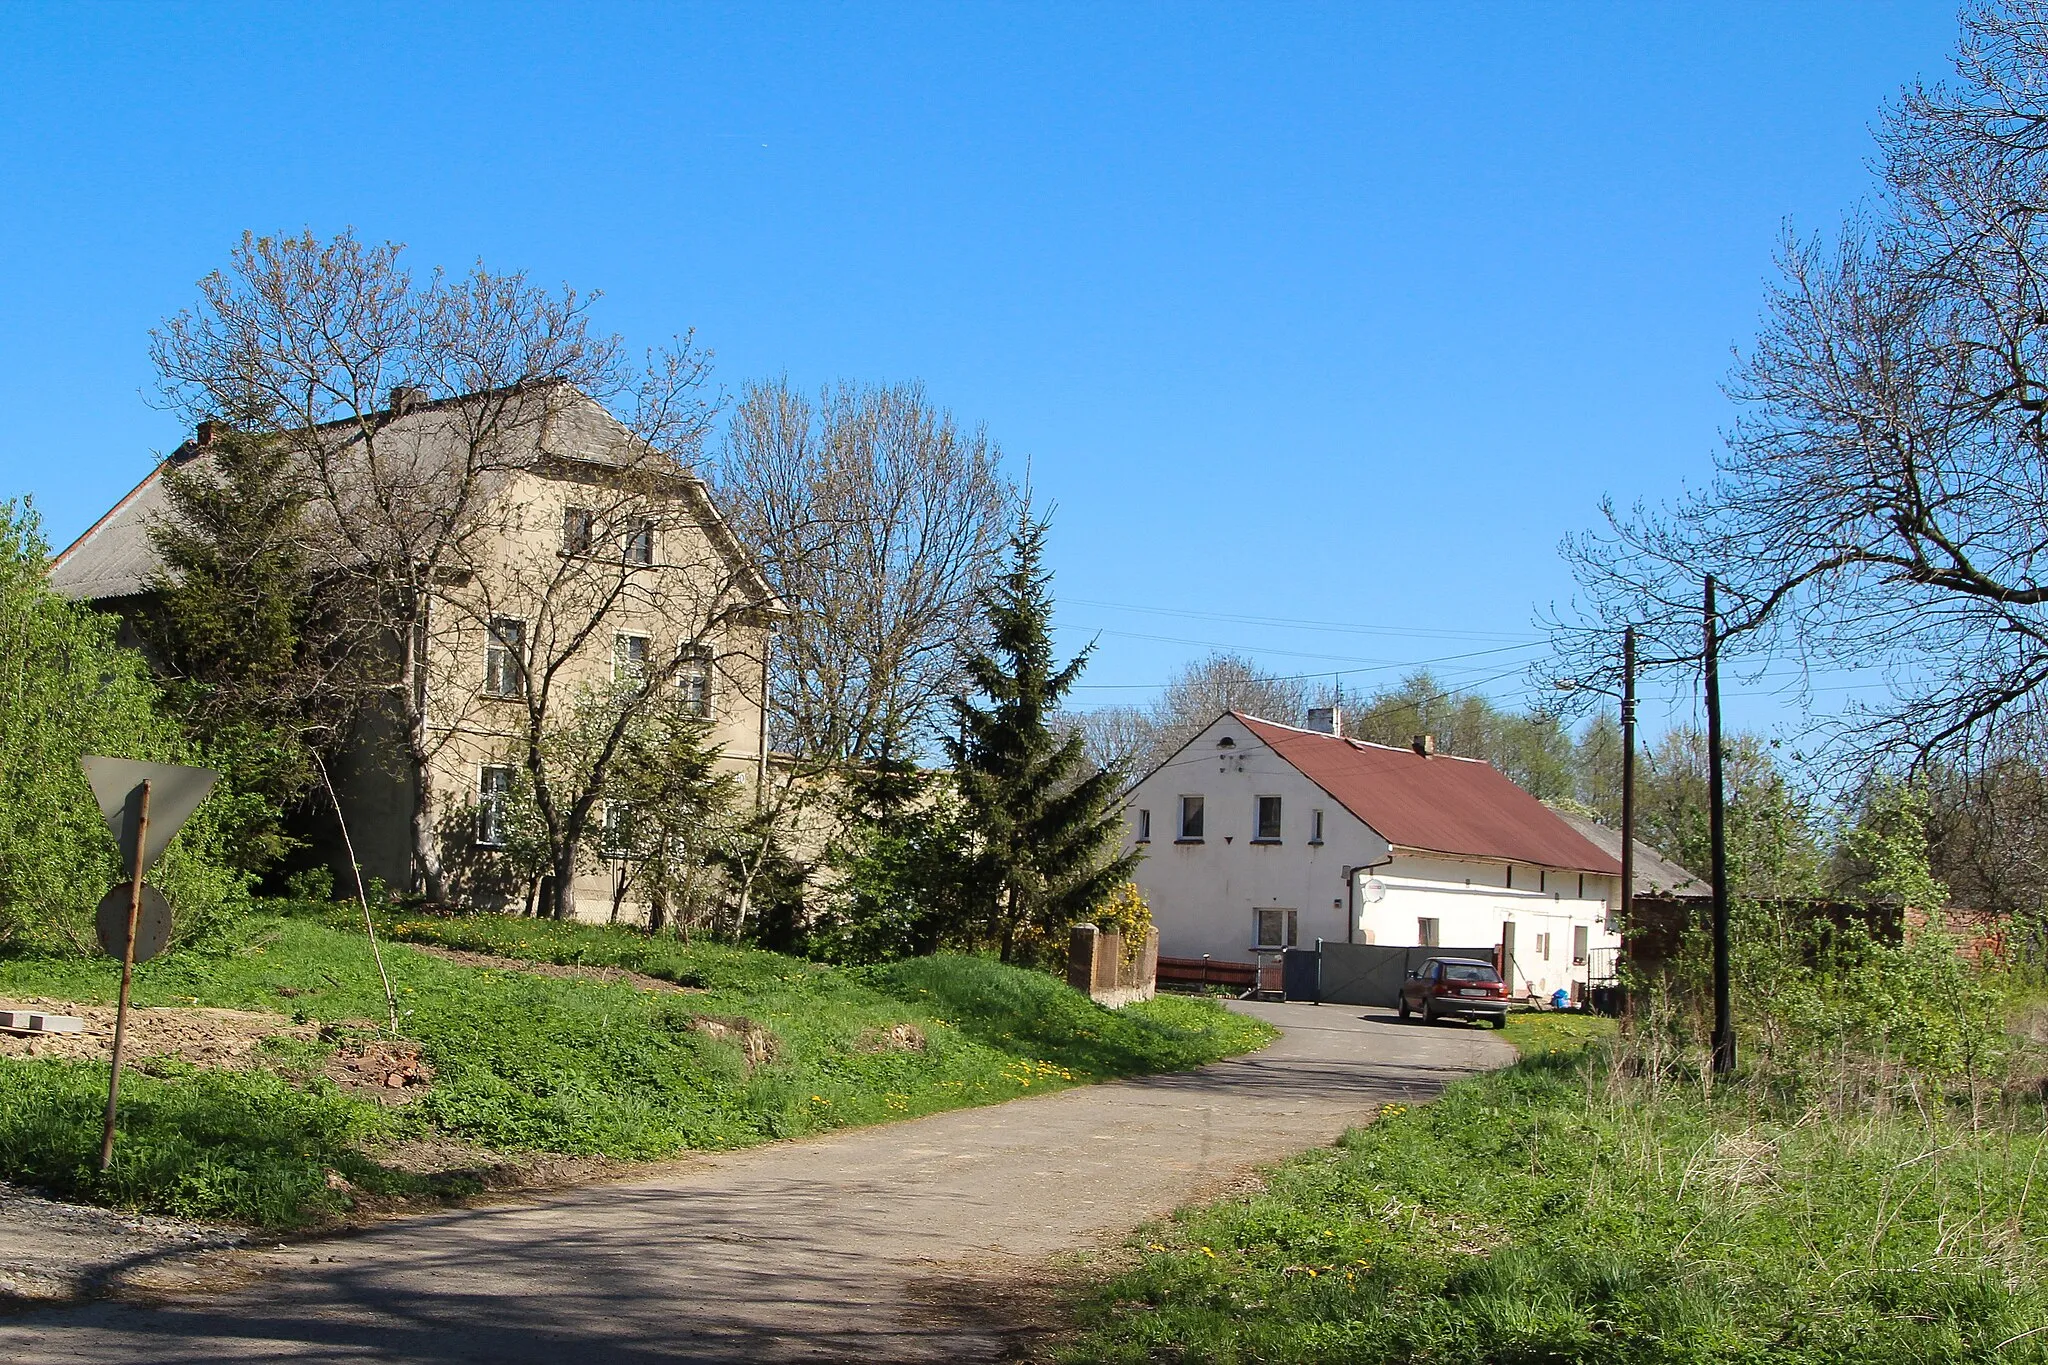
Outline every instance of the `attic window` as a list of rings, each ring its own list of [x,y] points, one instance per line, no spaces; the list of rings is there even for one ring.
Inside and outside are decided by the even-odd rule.
[[[1222,748],[1231,748],[1235,747],[1235,742],[1234,737],[1227,735],[1218,740],[1217,747]]]

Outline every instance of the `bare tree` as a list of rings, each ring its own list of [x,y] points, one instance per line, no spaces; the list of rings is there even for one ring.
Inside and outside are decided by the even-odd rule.
[[[585,399],[562,405],[546,448],[496,506],[491,534],[464,540],[441,600],[446,611],[437,632],[457,647],[433,651],[429,669],[449,674],[435,679],[434,731],[457,736],[508,730],[548,848],[557,917],[574,914],[576,872],[595,845],[620,842],[602,826],[628,808],[648,831],[667,827],[664,802],[694,809],[706,805],[686,782],[670,791],[644,756],[654,748],[669,753],[679,777],[693,726],[708,744],[713,716],[730,698],[757,693],[773,602],[751,558],[724,527],[703,486],[671,452],[658,452]]]
[[[741,538],[761,548],[771,582],[792,611],[775,649],[773,730],[778,746],[803,759],[824,762],[904,759],[931,748],[947,702],[963,686],[962,658],[974,641],[979,596],[999,558],[1015,493],[1000,471],[1000,451],[983,429],[962,430],[949,412],[930,404],[920,385],[837,387],[810,401],[783,380],[748,385],[734,413],[712,478]]]
[[[225,268],[200,281],[198,302],[154,331],[151,350],[167,401],[195,418],[223,416],[241,429],[283,438],[305,466],[312,490],[309,568],[358,612],[357,639],[391,654],[379,686],[402,735],[405,760],[421,775],[411,822],[417,883],[431,899],[445,897],[438,793],[425,777],[453,732],[433,716],[430,672],[440,632],[470,628],[472,612],[457,591],[508,513],[507,490],[544,455],[548,430],[574,405],[588,400],[624,415],[630,435],[624,466],[676,475],[709,418],[701,393],[705,361],[686,336],[642,367],[628,359],[618,338],[592,330],[589,311],[595,296],[536,287],[522,273],[496,274],[479,265],[460,275],[413,277],[397,244],[367,245],[346,230],[335,238],[243,236]]]
[[[1807,666],[1876,668],[1890,685],[1890,700],[1854,711],[1841,726],[1845,754],[1913,759],[1983,742],[2003,715],[2038,704],[2048,667],[2048,272],[2048,8],[2038,0],[2015,0],[1968,11],[1954,85],[1910,87],[1880,128],[1886,178],[1879,202],[1851,218],[1833,243],[1787,238],[1761,333],[1728,385],[1740,409],[1710,484],[1670,507],[1604,508],[1606,528],[1566,544],[1583,598],[1555,621],[1565,676],[1611,673],[1620,624],[1642,626],[1649,656],[1683,660],[1698,653],[1701,576],[1720,578],[1729,648],[1792,654]]]
[[[1244,656],[1218,652],[1184,666],[1149,707],[1107,707],[1075,716],[1092,760],[1105,769],[1121,761],[1132,776],[1141,776],[1164,762],[1225,710],[1237,710],[1284,724],[1300,724],[1314,696],[1306,680],[1270,676]]]

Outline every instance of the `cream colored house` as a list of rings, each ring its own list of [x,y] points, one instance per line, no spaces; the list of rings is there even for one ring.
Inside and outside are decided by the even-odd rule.
[[[430,401],[400,395],[370,423],[337,424],[316,454],[325,476],[315,518],[334,572],[350,571],[348,537],[330,534],[367,492],[351,482],[370,458],[362,448],[374,442],[379,478],[415,490],[419,517],[361,521],[394,536],[433,530],[436,510],[461,495],[473,501],[454,544],[440,540],[426,621],[416,635],[419,734],[393,706],[368,717],[336,774],[356,854],[366,872],[397,888],[420,885],[414,821],[430,824],[454,898],[497,908],[523,904],[535,885],[506,869],[507,796],[519,779],[528,732],[564,722],[594,698],[645,687],[708,719],[720,765],[758,793],[766,765],[765,709],[768,639],[783,607],[694,474],[649,450],[592,399],[557,387],[531,396],[481,442],[475,408],[496,395]],[[159,467],[51,563],[50,580],[58,592],[123,613],[139,601],[157,568],[147,530],[167,510]],[[578,918],[644,918],[646,902],[622,890],[628,871],[599,849],[579,870],[574,896]],[[207,459],[212,432],[206,423],[165,462],[182,466]],[[341,863],[338,841],[322,848]],[[599,825],[620,812],[597,809]]]
[[[1227,711],[1125,794],[1128,845],[1146,853],[1134,877],[1151,906],[1163,956],[1251,962],[1260,950],[1316,946],[1318,941],[1501,951],[1515,993],[1583,989],[1618,951],[1619,864],[1560,817],[1485,762],[1434,753],[1431,747],[1395,748],[1340,737],[1337,718],[1326,710],[1315,717],[1329,729],[1304,729]]]

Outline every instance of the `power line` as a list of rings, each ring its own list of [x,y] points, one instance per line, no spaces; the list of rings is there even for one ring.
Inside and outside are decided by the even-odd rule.
[[[1247,653],[1318,659],[1360,665],[1343,672],[1360,672],[1417,666],[1426,663],[1480,657],[1541,647],[1542,642],[1515,644],[1445,656],[1437,660],[1411,661],[1376,658],[1361,659],[1354,656],[1335,656],[1282,648],[1256,647],[1228,642],[1201,640],[1125,631],[1104,627],[1095,629],[1095,633],[1121,638],[1187,645]],[[1330,676],[1330,670],[1322,670],[1310,676]]]

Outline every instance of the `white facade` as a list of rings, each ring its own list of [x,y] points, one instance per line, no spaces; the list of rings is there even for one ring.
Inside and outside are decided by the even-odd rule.
[[[1398,848],[1259,738],[1236,716],[1225,714],[1126,794],[1126,840],[1146,854],[1134,875],[1151,908],[1163,956],[1250,963],[1257,947],[1312,946],[1319,940],[1470,948],[1507,943],[1512,951],[1511,990],[1542,995],[1589,982],[1589,968],[1611,963],[1620,935],[1608,927],[1610,901],[1618,894],[1617,878],[1481,857]],[[1183,805],[1190,797],[1201,801],[1200,834],[1182,830]]]
[[[1461,948],[1504,946],[1512,955],[1511,969],[1504,972],[1514,993],[1546,997],[1556,990],[1588,985],[1594,967],[1611,971],[1621,936],[1609,926],[1609,906],[1618,893],[1618,878],[1504,862],[1401,851],[1385,866],[1363,870],[1356,875],[1354,941],[1390,945],[1436,945]]]

